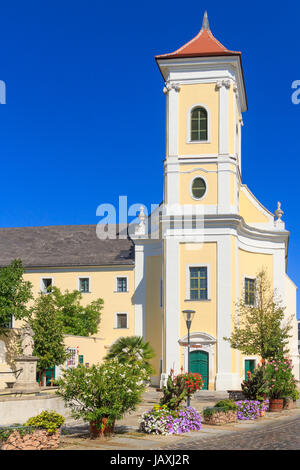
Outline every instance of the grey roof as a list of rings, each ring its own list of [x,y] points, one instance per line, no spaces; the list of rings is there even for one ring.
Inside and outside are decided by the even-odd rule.
[[[133,243],[129,238],[123,239],[118,238],[102,240],[97,237],[96,232],[96,225],[71,225],[66,226],[27,227],[9,228],[0,228],[0,266],[7,266],[13,259],[20,258],[25,267],[96,266],[119,265],[134,265],[134,256]],[[116,231],[118,234],[118,226],[116,226]]]

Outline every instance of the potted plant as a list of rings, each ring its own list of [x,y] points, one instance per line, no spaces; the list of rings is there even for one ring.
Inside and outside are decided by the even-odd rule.
[[[296,388],[295,383],[295,379],[292,372],[292,367],[290,359],[281,357],[282,358],[277,358],[270,361],[269,362],[266,367],[266,371],[268,383],[270,403],[270,411],[280,411],[283,409],[284,401],[284,397],[288,397],[293,393]]]
[[[267,400],[267,396],[269,391],[268,381],[266,373],[265,363],[263,361],[262,365],[257,365],[253,372],[247,375],[247,379],[242,382],[241,386],[245,399],[249,401],[255,401],[259,402],[259,410],[260,416],[264,416],[267,409],[269,405],[269,400]]]
[[[72,416],[76,419],[80,418],[90,423],[90,436],[91,438],[104,436],[113,432],[114,430],[115,421],[119,419],[127,412],[136,409],[137,404],[141,401],[141,396],[145,389],[145,382],[148,378],[146,370],[140,367],[139,363],[120,363],[116,358],[105,361],[102,365],[97,364],[90,367],[79,366],[71,369],[65,370],[62,379],[59,380],[59,388],[56,393],[62,397],[67,407],[71,409]]]

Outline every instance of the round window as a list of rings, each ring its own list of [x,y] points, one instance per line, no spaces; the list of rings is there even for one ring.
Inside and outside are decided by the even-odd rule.
[[[201,199],[204,195],[206,191],[206,184],[203,178],[198,177],[193,180],[191,188],[192,194],[195,199]]]

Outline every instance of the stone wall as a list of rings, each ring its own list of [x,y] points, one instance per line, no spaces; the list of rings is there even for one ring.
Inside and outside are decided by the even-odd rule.
[[[53,450],[58,448],[60,440],[60,430],[56,431],[56,433],[49,434],[46,430],[38,429],[21,437],[20,433],[16,430],[12,432],[6,441],[4,441],[1,447],[1,450]]]
[[[0,396],[0,426],[8,426],[18,424],[24,424],[29,418],[37,415],[46,410],[49,411],[55,411],[66,418],[70,416],[70,412],[64,405],[62,398],[52,395],[43,395],[41,394],[36,396],[34,395],[29,396],[23,395],[17,396]]]
[[[223,425],[228,423],[237,422],[236,411],[231,410],[229,411],[216,411],[210,416],[208,416],[204,417],[204,422],[205,424],[216,425]]]

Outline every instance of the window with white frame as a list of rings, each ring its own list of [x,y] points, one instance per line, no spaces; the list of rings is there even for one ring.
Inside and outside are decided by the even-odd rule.
[[[128,314],[126,313],[116,313],[116,328],[120,329],[124,329],[128,328]]]
[[[44,293],[50,293],[52,290],[53,283],[53,279],[51,278],[42,278],[41,281],[41,292]]]
[[[208,114],[205,108],[199,106],[192,109],[190,117],[191,121],[190,126],[190,141],[193,142],[208,141]]]
[[[79,278],[78,283],[78,290],[83,293],[87,293],[90,292],[90,279],[87,277],[81,277],[83,278]]]
[[[116,291],[119,292],[127,292],[128,290],[128,280],[126,276],[122,277],[117,277],[116,280]]]
[[[246,305],[254,306],[255,304],[255,286],[256,282],[255,278],[249,278],[245,277],[244,282],[244,301]]]
[[[189,267],[190,283],[190,300],[208,300],[208,271],[207,266],[200,266],[198,267]]]

